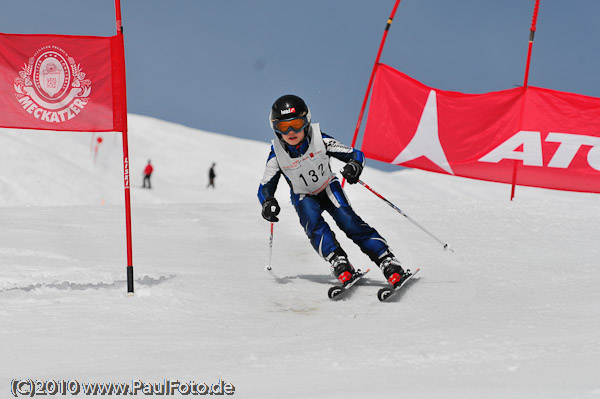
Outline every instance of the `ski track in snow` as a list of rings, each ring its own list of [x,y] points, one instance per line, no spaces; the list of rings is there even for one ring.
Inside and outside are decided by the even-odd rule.
[[[126,257],[120,137],[107,133],[94,162],[92,134],[0,131],[0,260],[0,338],[3,361],[0,365],[0,390],[7,398],[12,378],[67,379],[90,382],[160,381],[174,379],[213,383],[222,379],[236,386],[235,398],[361,398],[387,395],[410,398],[600,398],[600,305],[598,257],[600,206],[597,195],[518,187],[515,201],[509,201],[510,186],[410,170],[388,173],[366,168],[362,179],[456,250],[446,253],[440,245],[361,186],[345,186],[353,205],[364,220],[378,229],[407,268],[422,268],[418,276],[390,303],[379,303],[375,292],[386,284],[379,270],[336,228],[337,236],[356,267],[373,269],[347,299],[330,302],[326,291],[334,281],[325,262],[311,249],[289,201],[287,186],[282,182],[277,195],[283,210],[274,232],[272,272],[264,272],[268,256],[269,224],[261,218],[256,192],[270,145],[199,131],[146,117],[130,115],[130,131],[135,297],[126,296]],[[138,188],[147,158],[156,166],[152,190]],[[206,190],[208,167],[216,161],[216,190]]]

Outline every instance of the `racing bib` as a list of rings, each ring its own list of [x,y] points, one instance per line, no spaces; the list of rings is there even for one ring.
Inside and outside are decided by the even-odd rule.
[[[321,135],[319,123],[311,124],[312,134],[312,139],[305,154],[297,158],[291,158],[278,139],[272,141],[273,146],[277,160],[282,171],[290,181],[292,185],[293,192],[297,194],[306,194],[310,195],[319,193],[326,188],[334,176],[329,165],[329,157],[326,153],[326,148]]]

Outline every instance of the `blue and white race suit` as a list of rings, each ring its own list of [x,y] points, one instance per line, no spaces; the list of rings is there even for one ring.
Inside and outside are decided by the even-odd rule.
[[[354,211],[350,205],[348,199],[337,178],[330,168],[329,158],[334,157],[344,162],[355,160],[364,166],[365,158],[362,152],[352,148],[321,132],[318,124],[311,124],[305,140],[298,145],[292,146],[277,138],[273,141],[263,177],[258,190],[258,197],[261,204],[268,198],[273,198],[282,173],[291,189],[291,201],[295,208],[301,224],[313,247],[327,261],[336,253],[343,253],[334,234],[322,216],[324,209],[332,216],[337,225],[375,263],[388,249],[388,245],[376,230],[363,221]]]

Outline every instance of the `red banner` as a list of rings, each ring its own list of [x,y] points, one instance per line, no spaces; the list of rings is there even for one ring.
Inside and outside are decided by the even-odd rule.
[[[122,36],[104,37],[53,35],[0,34],[0,127],[66,131],[126,131],[126,108],[123,42]]]
[[[459,176],[506,183],[512,183],[515,177],[516,184],[563,190],[587,192],[600,192],[600,99],[586,96],[534,87],[521,87],[508,90],[481,94],[466,94],[433,89],[386,65],[380,63],[375,80],[362,147],[367,157],[389,163]]]

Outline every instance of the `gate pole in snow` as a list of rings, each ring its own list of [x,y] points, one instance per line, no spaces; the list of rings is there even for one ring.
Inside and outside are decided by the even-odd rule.
[[[354,147],[356,143],[357,137],[359,132],[367,102],[369,97],[371,88],[377,68],[388,33],[397,9],[401,0],[396,0],[395,4],[389,18],[388,19],[375,61],[374,66],[372,70],[363,102],[361,107],[351,146]],[[342,187],[344,184],[346,179],[342,179]]]
[[[536,0],[535,3],[530,32],[527,57],[526,64],[523,87],[526,88],[528,87],[528,81],[532,49],[536,27],[537,20],[540,0]],[[517,173],[517,162],[515,159],[514,164],[512,183],[511,192],[511,202],[514,198],[515,194],[516,181]]]
[[[122,71],[122,95],[121,104],[122,104],[120,117],[125,119],[125,127],[122,132],[123,150],[124,184],[126,223],[127,255],[127,290],[128,296],[134,296],[134,290],[133,266],[132,255],[132,243],[131,220],[130,189],[129,158],[128,150],[127,119],[125,72],[124,61],[125,63],[123,37],[123,29],[121,15],[120,0],[115,0],[115,8],[117,35],[120,39],[120,48],[117,50],[121,53],[120,60],[123,64],[119,70]]]

